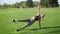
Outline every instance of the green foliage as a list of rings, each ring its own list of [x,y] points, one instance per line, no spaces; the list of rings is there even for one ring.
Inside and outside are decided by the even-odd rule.
[[[0,9],[1,7],[6,8],[19,8],[23,7],[23,3],[27,3],[24,1],[20,2],[16,2],[15,4],[8,4],[4,3],[3,5],[0,5]],[[25,7],[25,4],[24,5]]]
[[[41,5],[44,7],[58,7],[59,5],[58,4],[58,0],[41,0]]]
[[[27,0],[27,2],[26,2],[28,7],[33,7],[33,1],[31,0]]]

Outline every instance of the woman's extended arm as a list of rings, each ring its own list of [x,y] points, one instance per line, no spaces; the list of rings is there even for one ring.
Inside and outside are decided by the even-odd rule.
[[[41,20],[40,9],[40,3],[39,3],[37,8],[38,12],[39,20],[39,26],[41,29]]]
[[[40,15],[40,2],[37,7],[38,15]]]

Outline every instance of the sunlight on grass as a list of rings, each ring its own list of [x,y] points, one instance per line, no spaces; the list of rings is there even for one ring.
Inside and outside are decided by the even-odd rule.
[[[27,23],[25,22],[21,23],[23,22],[18,22],[16,23],[12,22],[12,19],[24,19],[31,18],[31,17],[36,15],[37,13],[37,12],[36,8],[31,8],[21,9],[15,8],[11,8],[1,9],[0,7],[0,20],[1,18],[0,23],[0,34],[60,34],[60,8],[41,8],[40,12],[41,10],[41,14],[44,13],[45,15],[44,20],[42,19],[41,23],[42,27],[43,28],[39,29],[38,21],[33,24],[33,25],[26,28],[18,32],[17,33],[16,29],[24,25],[25,24]]]

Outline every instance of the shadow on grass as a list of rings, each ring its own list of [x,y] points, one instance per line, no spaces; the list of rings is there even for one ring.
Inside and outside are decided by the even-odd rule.
[[[45,27],[41,28],[42,29],[46,29],[55,28],[60,28],[60,26],[57,26],[53,27]],[[39,30],[41,29],[40,28],[37,28],[33,29],[28,29],[30,30],[37,31],[35,30]]]
[[[60,33],[60,30],[54,30],[56,31],[47,32],[50,33]]]
[[[34,29],[27,29],[29,30],[25,29],[24,31],[18,32],[18,34],[36,34],[40,32],[36,32],[34,31],[40,30],[40,28],[36,28]],[[44,32],[40,34],[50,34],[54,33],[55,34],[59,33],[60,34],[60,29],[56,30],[54,30],[44,33]],[[45,29],[56,28],[60,28],[60,26],[56,26],[52,27],[45,27],[41,28],[41,29]],[[31,30],[33,31],[28,31]]]

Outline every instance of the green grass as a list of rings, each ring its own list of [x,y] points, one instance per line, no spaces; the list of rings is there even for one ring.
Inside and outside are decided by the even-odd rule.
[[[12,18],[17,19],[24,19],[31,18],[31,17],[36,15],[37,13],[37,12],[36,8],[28,8],[24,9],[16,8],[5,8],[7,9],[0,8],[0,34],[60,34],[60,8],[41,8],[40,12],[41,10],[41,14],[44,13],[45,15],[45,16],[44,20],[41,21],[42,29],[39,29],[38,21],[36,22],[32,25],[18,32],[16,32],[16,29],[24,25],[25,24],[27,23],[25,22],[18,22],[16,23],[12,22]]]

